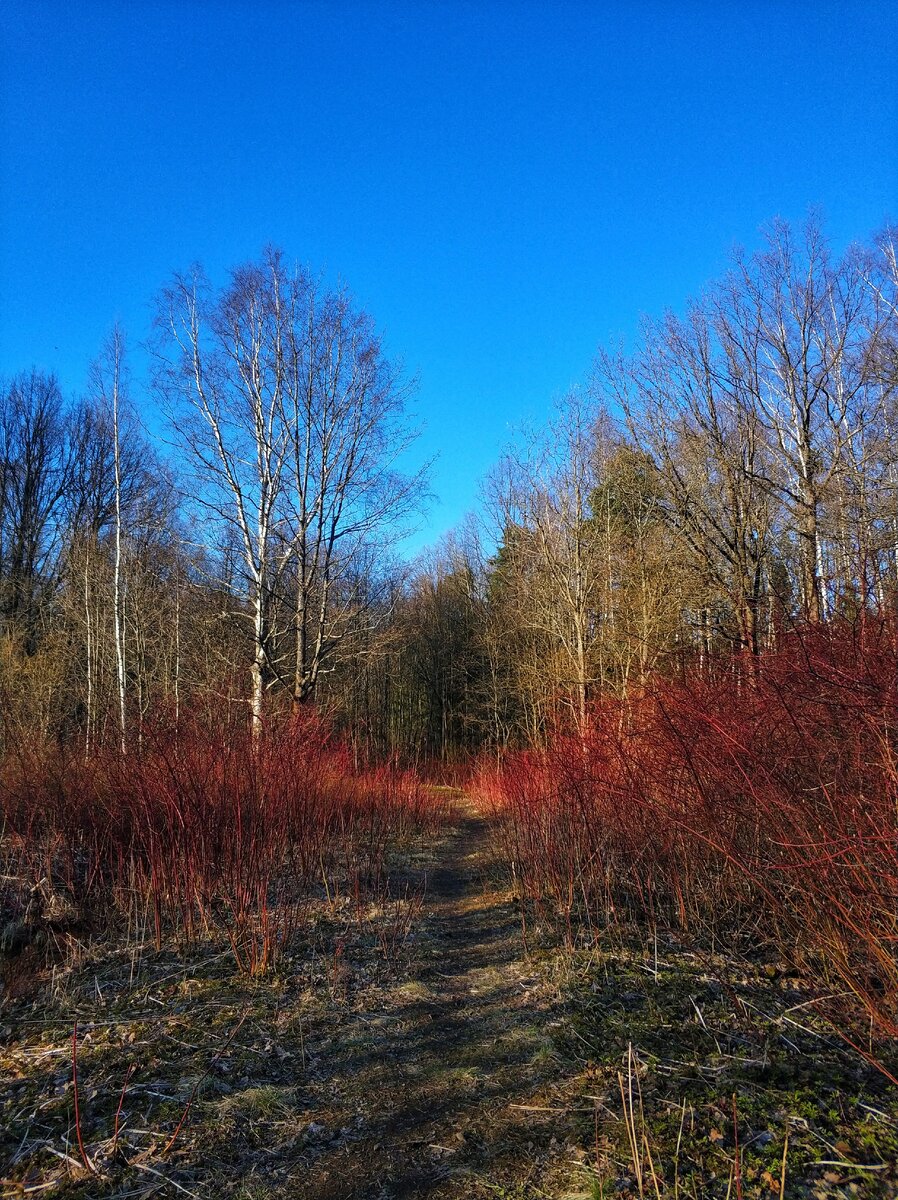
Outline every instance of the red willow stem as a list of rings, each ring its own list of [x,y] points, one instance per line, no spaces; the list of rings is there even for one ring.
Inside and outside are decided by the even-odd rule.
[[[213,1058],[204,1072],[196,1082],[191,1092],[180,1119],[172,1135],[162,1150],[163,1155],[167,1154],[175,1142],[185,1122],[200,1086],[231,1044],[247,1018],[248,1010],[247,1008],[223,1045]]]
[[[91,1173],[95,1173],[95,1169],[86,1152],[82,1136],[79,1099],[77,1064],[77,1045],[78,1025],[76,1020],[74,1027],[72,1041],[72,1062],[75,1126],[76,1135],[80,1153],[84,1165]]]
[[[736,1093],[733,1093],[732,1101],[733,1113],[734,1139],[734,1147],[735,1161],[734,1165],[736,1190],[737,1200],[743,1200],[742,1172],[741,1151],[739,1141],[738,1114],[737,1109],[737,1098]]]
[[[112,1148],[114,1152],[117,1145],[120,1127],[120,1117],[129,1081],[135,1069],[135,1063],[129,1065],[123,1085],[115,1116]]]

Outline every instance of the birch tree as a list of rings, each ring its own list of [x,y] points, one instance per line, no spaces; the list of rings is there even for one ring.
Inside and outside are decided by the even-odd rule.
[[[294,657],[291,694],[296,707],[313,698],[322,672],[328,670],[353,623],[382,612],[381,595],[370,587],[371,573],[365,571],[363,587],[353,564],[365,560],[373,545],[383,552],[421,502],[425,472],[403,473],[398,464],[416,435],[405,414],[408,390],[397,367],[387,359],[371,318],[355,308],[346,290],[326,291],[305,272],[287,273],[278,257],[284,303],[289,311],[284,340],[283,423],[286,435],[288,465],[284,476],[281,533],[293,593]]]
[[[869,334],[865,320],[866,300],[856,255],[852,251],[836,264],[819,224],[811,219],[798,237],[783,221],[773,225],[765,251],[750,257],[738,255],[734,272],[718,291],[716,328],[730,361],[730,371],[740,380],[742,401],[762,425],[767,445],[776,465],[767,480],[788,507],[796,545],[803,614],[812,622],[826,619],[832,609],[826,562],[827,515],[839,476],[875,414],[877,402],[867,367]]]
[[[125,337],[121,327],[116,323],[91,373],[91,382],[94,399],[107,410],[111,424],[114,522],[113,531],[113,622],[115,650],[120,749],[124,755],[127,745],[127,691],[124,622],[123,537],[123,495],[121,431],[121,414],[127,399],[127,373],[125,359]],[[88,643],[88,662],[91,649]]]
[[[176,431],[187,453],[197,485],[193,500],[199,511],[235,536],[241,551],[245,591],[243,596],[251,630],[250,709],[253,731],[261,730],[265,694],[271,674],[272,634],[271,617],[276,506],[282,483],[287,444],[282,418],[284,376],[283,355],[283,314],[276,263],[269,255],[262,263],[236,269],[223,293],[216,296],[200,267],[177,277],[161,296],[157,325],[161,335],[157,348],[156,382],[169,404]]]
[[[350,624],[368,604],[365,590],[354,584],[353,564],[375,544],[382,550],[421,496],[422,475],[401,473],[396,463],[413,436],[405,420],[405,391],[398,370],[387,360],[370,318],[356,310],[346,292],[322,290],[306,271],[288,268],[280,251],[269,248],[258,262],[233,270],[229,285],[217,295],[199,268],[177,277],[162,295],[158,320],[156,383],[166,401],[196,481],[193,502],[210,519],[222,547],[239,546],[244,588],[238,597],[251,626],[250,708],[254,730],[261,729],[265,692],[274,685],[290,691],[295,706],[312,698],[322,672],[335,656]]]

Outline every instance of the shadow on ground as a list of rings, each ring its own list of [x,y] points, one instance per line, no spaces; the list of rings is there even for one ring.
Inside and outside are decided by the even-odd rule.
[[[366,1050],[356,1044],[335,1047],[323,1085],[352,1081],[352,1091],[360,1098],[357,1133],[335,1148],[323,1147],[307,1166],[301,1194],[312,1200],[444,1198],[475,1195],[481,1182],[494,1192],[502,1180],[514,1181],[514,1195],[526,1195],[527,1177],[562,1149],[564,1113],[551,1114],[541,1091],[558,1072],[549,1031],[551,1002],[525,955],[518,912],[508,892],[497,892],[488,880],[489,828],[484,818],[469,810],[445,846],[441,863],[427,873],[423,920],[409,974],[396,991],[391,1016]]]

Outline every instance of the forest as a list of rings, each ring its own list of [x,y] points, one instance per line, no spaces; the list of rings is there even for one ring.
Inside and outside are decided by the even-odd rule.
[[[774,224],[763,252],[734,258],[731,270],[677,314],[645,321],[638,348],[601,350],[583,387],[557,400],[547,429],[523,431],[483,484],[483,510],[411,564],[393,551],[426,502],[426,468],[413,466],[415,427],[406,410],[411,385],[385,356],[375,325],[345,291],[329,291],[272,249],[217,291],[200,274],[176,277],[161,296],[149,349],[153,381],[148,395],[132,394],[125,332],[116,326],[97,358],[82,397],[63,397],[53,375],[28,369],[3,384],[0,514],[5,741],[91,747],[135,742],[142,722],[162,712],[249,714],[254,727],[311,704],[368,752],[430,767],[545,742],[561,726],[584,726],[594,700],[631,695],[652,680],[743,675],[801,631],[868,631],[891,617],[898,578],[895,415],[897,264],[893,232],[835,257],[818,223],[799,230]]]
[[[799,227],[772,221],[757,252],[734,252],[727,271],[679,309],[645,319],[636,345],[601,347],[582,385],[556,399],[549,424],[519,431],[483,483],[481,510],[411,562],[401,548],[427,506],[429,473],[417,453],[413,384],[355,298],[273,247],[216,283],[198,267],[174,276],[156,298],[151,330],[111,329],[79,396],[64,395],[52,372],[27,367],[0,384],[0,1024],[42,1012],[62,1050],[42,1109],[25,1034],[14,1036],[1,1165],[5,1194],[136,1195],[134,1179],[194,1195],[239,1194],[201,1174],[204,1162],[232,1163],[211,1127],[237,1108],[237,1068],[218,1094],[208,1081],[255,1027],[257,1060],[292,1039],[307,1091],[290,1169],[301,1163],[305,1191],[257,1157],[286,1121],[283,1079],[254,1083],[242,1196],[259,1170],[277,1195],[727,1196],[897,1195],[898,1112],[898,234],[892,227],[839,250],[814,216]],[[440,987],[409,965],[426,934],[460,988],[477,947],[513,954],[527,988],[547,987],[563,1047],[536,1042],[531,1092],[500,1057],[524,1099],[510,1109],[569,1113],[572,1129],[551,1139],[584,1176],[564,1192],[550,1135],[504,1128],[501,1154],[458,1142],[481,1175],[452,1174],[463,1152],[430,1129],[431,1173],[399,1175],[418,1153],[408,1131],[366,1142],[347,1117],[329,1143],[313,1100],[315,1063],[345,1053],[353,998],[367,987]],[[132,1071],[162,1072],[155,1042],[131,1059],[100,1037],[82,1050],[77,1027],[149,1008],[153,980],[175,978],[179,992],[157,990],[159,1013],[181,1013],[177,998],[228,992],[228,1022],[188,1082],[139,1101]],[[502,939],[463,906],[474,865],[501,900]],[[665,1028],[694,1031],[692,1076],[663,1073]],[[301,977],[308,1024],[289,1025],[272,997]],[[427,1016],[461,1055],[462,1035],[434,998]],[[522,1145],[543,1172],[519,1175]],[[591,1041],[601,1020],[613,1062]],[[492,1079],[484,1044],[477,1069]]]

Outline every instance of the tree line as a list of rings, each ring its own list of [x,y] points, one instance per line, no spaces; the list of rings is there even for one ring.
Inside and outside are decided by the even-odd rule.
[[[198,268],[174,278],[158,298],[150,349],[152,398],[167,420],[164,437],[150,437],[139,418],[151,397],[133,395],[124,331],[115,328],[94,365],[83,398],[64,398],[54,376],[33,369],[12,377],[0,389],[0,669],[5,741],[23,737],[133,746],[149,714],[244,712],[255,729],[268,717],[314,702],[373,752],[444,761],[540,740],[557,721],[583,723],[593,698],[642,686],[655,674],[688,670],[750,672],[786,627],[838,620],[865,621],[894,610],[898,589],[898,241],[892,229],[837,256],[814,219],[799,230],[774,223],[759,253],[734,255],[729,272],[679,313],[646,322],[635,350],[601,349],[585,385],[559,402],[548,428],[520,437],[485,481],[483,511],[411,567],[391,552],[425,497],[425,471],[407,468],[415,432],[408,410],[409,383],[387,354],[374,323],[342,288],[330,288],[271,249],[216,289]]]
[[[396,654],[379,669],[379,707],[395,723],[397,698],[409,710],[415,743],[438,755],[539,742],[560,723],[582,727],[596,698],[645,687],[653,677],[693,671],[749,677],[786,630],[837,621],[863,623],[894,613],[898,589],[898,269],[895,231],[888,228],[868,243],[835,255],[818,220],[810,219],[799,231],[776,221],[757,254],[736,253],[728,272],[678,313],[645,322],[634,350],[600,349],[586,385],[561,399],[547,427],[519,440],[487,478],[483,514],[492,537],[462,529],[447,542],[401,603]],[[362,712],[373,710],[366,692]]]

